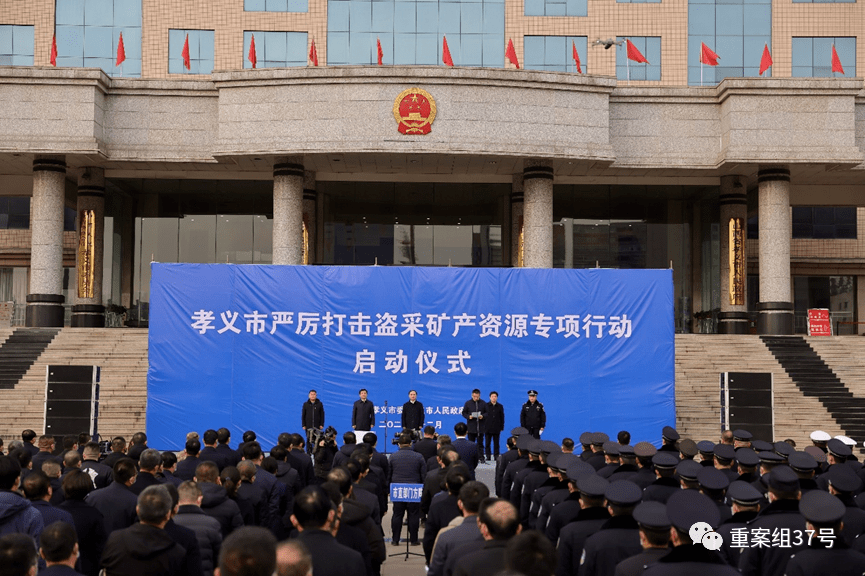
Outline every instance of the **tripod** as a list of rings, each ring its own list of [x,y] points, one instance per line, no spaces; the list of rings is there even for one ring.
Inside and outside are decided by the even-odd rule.
[[[426,554],[420,553],[411,552],[409,548],[410,545],[409,538],[406,538],[405,543],[406,541],[406,550],[404,554],[404,561],[408,561],[409,557],[413,555],[415,556],[419,556],[423,557]],[[399,552],[394,554],[389,554],[388,557],[403,556],[403,552]]]

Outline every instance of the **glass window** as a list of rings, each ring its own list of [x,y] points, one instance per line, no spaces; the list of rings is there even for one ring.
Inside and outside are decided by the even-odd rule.
[[[616,37],[622,44],[616,47],[616,72],[618,80],[640,80],[657,81],[661,80],[661,37],[627,37],[643,55],[650,64],[646,64],[630,61],[627,57],[626,37]]]
[[[825,207],[793,206],[792,211],[792,237],[799,239],[857,239],[856,207]]]
[[[214,64],[214,30],[189,30],[169,29],[169,53],[168,70],[170,74],[211,74]],[[190,69],[185,69],[182,53],[188,35],[189,41]],[[246,52],[248,55],[248,43]]]
[[[570,16],[583,17],[587,16],[587,0],[526,0],[524,12],[526,16]]]
[[[377,39],[381,41],[384,64],[430,65],[441,63],[443,35],[447,37],[448,46],[456,66],[502,67],[504,60],[504,3],[500,0],[429,1],[425,0],[328,0],[328,65],[368,65],[377,63]]]
[[[857,0],[791,0],[795,3],[855,3]]]
[[[0,65],[26,66],[30,66],[34,65],[34,26],[0,25]]]
[[[29,229],[30,225],[30,197],[0,197],[0,229]]]
[[[58,52],[57,65],[63,67],[99,67],[112,76],[141,77],[141,56],[142,0],[56,0],[55,19],[55,30]],[[122,32],[126,59],[121,66],[116,66],[117,49]]]
[[[690,0],[688,10],[688,85],[712,85],[727,77],[757,77],[764,48],[767,44],[771,51],[771,0]],[[700,65],[700,55],[702,42],[719,55],[719,66]],[[771,76],[771,67],[763,76]]]
[[[794,294],[794,332],[798,334],[807,334],[807,313],[809,309],[829,309],[833,335],[856,333],[856,326],[849,324],[855,320],[855,306],[857,289],[855,276],[793,276]]]
[[[856,37],[792,37],[792,77],[856,77]],[[832,72],[832,49],[834,45],[844,71],[843,74]]]
[[[587,74],[587,36],[524,36],[524,68],[529,69],[568,72],[576,72],[576,67],[573,57],[573,47],[575,44],[581,64],[582,72]]]
[[[244,11],[290,12],[308,12],[308,0],[244,0]]]
[[[252,65],[248,58],[252,36],[255,37],[257,68],[303,66],[307,65],[307,32],[244,31],[244,68],[251,68]]]

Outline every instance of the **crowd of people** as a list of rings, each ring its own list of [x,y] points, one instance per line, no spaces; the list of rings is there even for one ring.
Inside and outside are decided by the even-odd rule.
[[[421,546],[428,576],[480,576],[506,574],[537,576],[822,575],[865,575],[865,470],[854,455],[855,441],[816,431],[803,451],[791,440],[772,443],[755,439],[747,430],[724,431],[717,443],[681,438],[672,426],[662,429],[659,449],[645,440],[634,444],[625,430],[612,440],[603,432],[584,432],[576,442],[541,440],[527,427],[514,428],[486,483],[476,479],[482,454],[468,424],[486,411],[470,409],[465,421],[455,424],[453,438],[426,426],[420,438],[408,427],[397,437],[398,449],[388,456],[378,451],[376,433],[357,429],[343,433],[340,448],[332,435],[317,435],[308,455],[305,434],[285,432],[266,452],[250,430],[235,449],[228,428],[188,434],[183,452],[162,452],[148,447],[145,433],[113,438],[106,454],[86,435],[65,437],[59,450],[54,437],[27,430],[0,455],[0,575],[216,575],[379,576],[387,556],[386,545]],[[390,485],[422,487],[416,499],[391,498]],[[390,538],[381,524],[391,505]]]

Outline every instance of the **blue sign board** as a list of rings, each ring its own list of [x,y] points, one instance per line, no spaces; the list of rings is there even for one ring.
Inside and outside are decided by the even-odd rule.
[[[236,442],[244,430],[254,430],[266,451],[275,444],[279,433],[301,431],[301,406],[314,388],[325,409],[325,425],[333,425],[340,434],[351,429],[352,406],[361,388],[369,390],[381,450],[399,430],[402,407],[413,389],[424,407],[425,424],[451,435],[473,388],[479,388],[484,401],[495,390],[505,413],[504,433],[520,424],[520,413],[529,389],[536,389],[548,415],[544,439],[576,438],[583,431],[604,431],[612,437],[623,428],[636,440],[659,441],[662,426],[675,425],[672,272],[668,270],[424,268],[186,264],[152,264],[147,421],[151,444],[165,448],[182,446],[187,431],[228,426]]]
[[[401,484],[395,483],[391,485],[390,498],[392,502],[421,502],[423,488],[423,484]]]

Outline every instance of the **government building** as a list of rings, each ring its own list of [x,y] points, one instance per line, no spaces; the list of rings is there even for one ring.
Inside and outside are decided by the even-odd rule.
[[[864,14],[858,3],[752,0],[197,0],[9,0],[0,4],[0,298],[11,326],[148,326],[150,262],[341,265],[602,268],[673,268],[675,328],[678,333],[804,334],[808,309],[829,309],[834,334],[861,334],[865,302],[865,94],[856,72]],[[704,45],[719,56],[716,67],[701,57]],[[634,48],[645,62],[627,57]]]

